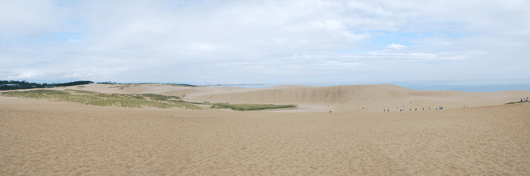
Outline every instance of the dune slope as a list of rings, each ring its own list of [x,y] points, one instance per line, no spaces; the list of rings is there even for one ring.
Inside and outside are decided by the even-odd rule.
[[[530,175],[530,169],[530,104],[507,105],[436,111],[376,113],[372,112],[324,113],[292,113],[201,111],[172,109],[128,108],[88,106],[82,104],[42,100],[0,97],[0,175]]]

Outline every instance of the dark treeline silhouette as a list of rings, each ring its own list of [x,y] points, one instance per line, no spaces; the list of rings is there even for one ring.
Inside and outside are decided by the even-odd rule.
[[[182,86],[197,87],[197,85],[188,84],[176,83],[149,83],[151,82],[143,83],[120,83],[109,81],[105,82],[97,82],[97,84],[162,84],[169,85]]]
[[[41,88],[45,88],[63,86],[71,86],[89,84],[94,82],[90,81],[77,81],[65,83],[42,83],[44,84],[36,83],[32,83],[24,81],[17,81],[9,80],[11,81],[4,80],[0,80],[0,90],[9,90],[24,89]]]

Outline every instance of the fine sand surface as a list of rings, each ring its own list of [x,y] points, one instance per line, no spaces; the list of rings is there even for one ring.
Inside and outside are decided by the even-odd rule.
[[[195,88],[153,85],[132,86],[122,89],[101,85],[92,84],[81,88],[73,87],[68,88],[113,93],[156,93],[181,96],[185,94],[188,101],[205,101],[263,103],[295,103],[301,105],[300,109],[288,110],[244,112],[141,108],[100,107],[74,103],[0,96],[0,175],[530,175],[530,104],[501,105],[530,95],[528,91],[513,91],[489,93],[476,93],[445,91],[417,91],[389,85],[319,87],[299,86],[288,86],[260,89],[229,88]],[[424,110],[399,112],[395,106],[428,106],[443,103],[444,110]],[[391,112],[382,112],[382,107],[391,106]],[[363,110],[357,111],[362,106],[372,108]]]
[[[476,107],[497,105],[501,105],[509,102],[518,101],[522,98],[530,97],[530,91],[508,91],[480,93],[449,91],[434,91],[414,90],[392,85],[356,85],[321,87],[303,86],[281,86],[257,89],[233,87],[194,87],[172,86],[159,84],[137,85],[130,86],[120,89],[118,85],[89,84],[80,88],[75,86],[63,88],[52,88],[57,90],[66,89],[77,89],[107,93],[151,93],[183,97],[185,101],[204,102],[202,101],[229,103],[272,104],[297,104],[300,108],[289,109],[294,112],[332,112],[383,111],[383,110],[398,111],[401,109],[410,110],[418,109],[419,110],[431,108],[433,110],[437,107],[441,106],[445,109],[459,109],[465,107]],[[283,112],[286,110],[277,110]]]

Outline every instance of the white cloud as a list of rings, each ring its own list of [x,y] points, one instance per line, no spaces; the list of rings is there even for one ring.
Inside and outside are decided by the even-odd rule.
[[[199,43],[195,43],[191,45],[191,48],[197,50],[208,51],[217,50],[215,49],[219,49],[222,47],[214,45],[214,44]]]
[[[77,73],[74,73],[69,75],[64,75],[67,77],[76,77],[81,76],[81,75]]]
[[[400,44],[396,44],[392,43],[391,45],[388,45],[388,47],[395,48],[402,48],[406,46]]]
[[[0,7],[0,64],[0,76],[14,79],[37,78],[18,71],[32,70],[49,79],[60,79],[66,75],[70,77],[92,76],[96,79],[112,79],[116,81],[151,81],[155,77],[167,82],[211,78],[203,81],[240,82],[259,80],[272,80],[279,73],[304,76],[324,73],[347,79],[355,79],[347,76],[362,71],[364,75],[385,75],[406,73],[413,63],[421,64],[423,71],[434,68],[464,73],[471,65],[485,76],[501,75],[502,65],[529,64],[527,49],[530,45],[530,1],[521,0],[495,1],[422,1],[418,0],[376,1],[361,0],[349,2],[326,0],[272,1],[213,1],[207,0],[198,2],[180,1],[77,1],[64,4],[51,0],[37,1],[4,1]],[[441,60],[454,65],[441,65],[435,62]],[[369,71],[386,67],[388,71]],[[55,35],[42,37],[41,33]],[[299,79],[295,77],[285,77],[292,80]],[[41,36],[32,38],[36,33]],[[76,37],[67,36],[74,33]],[[506,59],[499,63],[498,59]]]
[[[7,79],[26,79],[35,77],[37,75],[33,72],[26,72],[17,76],[8,76]]]
[[[66,41],[74,43],[78,43],[81,41],[74,39],[69,39]]]

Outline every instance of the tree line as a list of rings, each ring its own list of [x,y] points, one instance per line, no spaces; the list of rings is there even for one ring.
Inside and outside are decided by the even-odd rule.
[[[46,88],[64,86],[69,86],[82,85],[94,83],[91,81],[78,81],[63,83],[41,83],[43,84],[37,83],[31,83],[26,81],[0,80],[0,90],[10,90],[23,89],[42,88]]]

